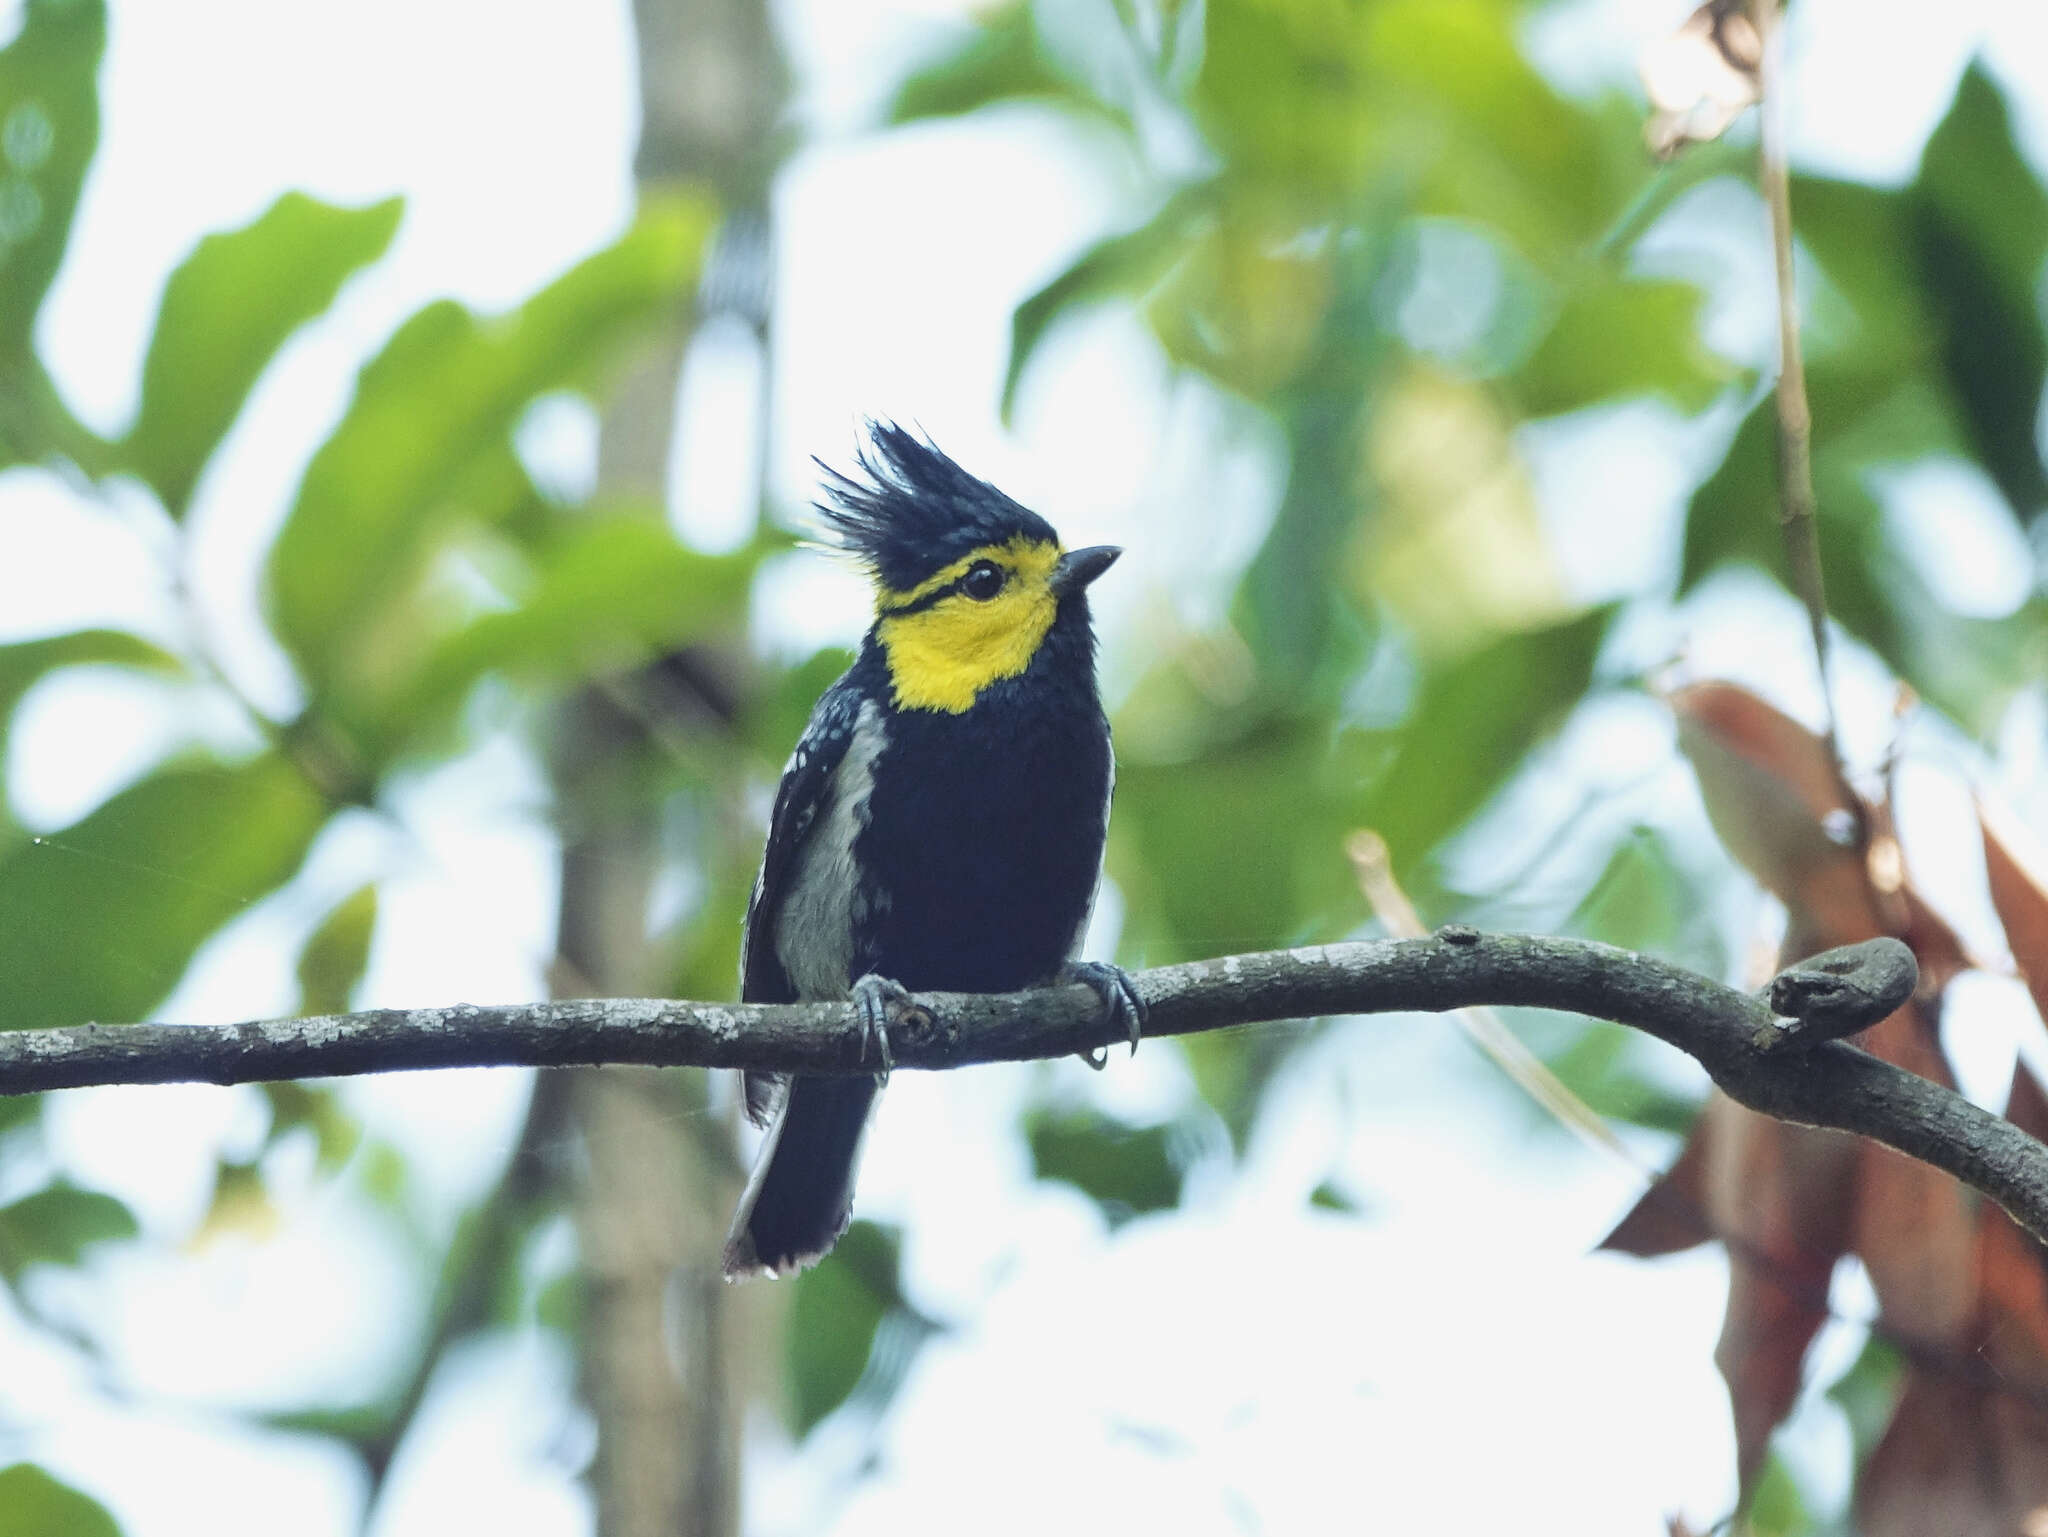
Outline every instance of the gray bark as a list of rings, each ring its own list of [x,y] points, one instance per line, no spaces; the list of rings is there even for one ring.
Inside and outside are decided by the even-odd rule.
[[[1885,939],[1802,961],[1795,971],[1812,972],[1839,956],[1862,957],[1830,976],[1863,978],[1855,1006],[1828,990],[1821,1030],[1775,1011],[1770,1001],[1651,957],[1587,941],[1452,929],[1426,939],[1360,942],[1220,958],[1137,973],[1151,1037],[1324,1015],[1443,1010],[1479,1004],[1551,1008],[1607,1019],[1643,1030],[1692,1055],[1734,1100],[1780,1119],[1863,1134],[1941,1169],[1996,1201],[2036,1238],[2048,1243],[2048,1148],[1997,1115],[1838,1039],[1862,1009],[1872,1024],[1898,1006],[1915,981],[1909,954]],[[0,1034],[0,1093],[102,1083],[186,1081],[234,1082],[431,1066],[637,1062],[803,1073],[873,1072],[850,1004],[745,1005],[617,998],[495,1008],[467,1006],[205,1027],[92,1025]],[[1011,995],[921,995],[888,1038],[897,1069],[928,1069],[1086,1053],[1122,1044],[1121,1030],[1088,987],[1073,985]],[[1799,1008],[1807,987],[1779,988],[1780,1003]]]

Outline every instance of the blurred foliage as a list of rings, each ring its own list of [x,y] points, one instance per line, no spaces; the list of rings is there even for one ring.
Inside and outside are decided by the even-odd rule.
[[[337,904],[306,941],[299,960],[300,1014],[309,1015],[346,1012],[351,996],[366,968],[377,915],[378,888],[372,883],[359,888]]]
[[[1284,434],[1290,471],[1278,513],[1240,588],[1229,634],[1165,646],[1127,707],[1113,869],[1130,905],[1125,943],[1149,961],[1342,934],[1364,915],[1341,870],[1342,832],[1366,822],[1386,835],[1402,875],[1442,915],[1503,900],[1533,869],[1445,855],[1526,779],[1529,751],[1623,678],[1603,662],[1616,613],[1572,606],[1518,465],[1515,424],[1637,398],[1686,414],[1748,396],[1746,413],[1688,507],[1677,589],[1630,594],[1638,611],[1664,606],[1738,560],[1782,581],[1773,400],[1704,341],[1705,291],[1640,263],[1635,249],[1700,182],[1748,169],[1709,150],[1687,167],[1651,170],[1630,103],[1557,92],[1524,58],[1516,4],[1428,0],[1335,7],[1308,0],[1214,0],[1205,6],[1010,5],[991,14],[981,35],[901,90],[898,119],[1020,99],[1122,125],[1123,151],[1153,177],[1153,214],[1088,246],[1015,312],[1005,408],[1029,389],[1032,357],[1074,312],[1110,302],[1131,306],[1175,368],[1264,411]],[[1816,271],[1811,366],[1824,562],[1836,619],[1966,733],[1986,738],[2048,662],[2039,591],[2006,614],[1957,613],[1928,581],[1885,497],[1885,472],[1932,459],[1978,465],[2028,534],[2047,506],[2039,439],[2048,194],[2013,140],[2007,106],[1988,73],[1971,67],[1910,184],[1893,190],[1801,177],[1793,192],[1799,238]],[[1535,868],[1553,883],[1547,922],[1719,968],[1730,946],[1700,923],[1702,891],[1726,874],[1666,850],[1698,827],[1608,813],[1590,787],[1581,814],[1555,825]],[[1759,825],[1756,773],[1722,772],[1732,755],[1696,731],[1689,742],[1719,831],[1799,911],[1845,913],[1799,811]],[[1694,1101],[1660,1083],[1629,1033],[1595,1025],[1550,1039],[1553,1068],[1599,1111],[1672,1133],[1689,1125]],[[1241,1139],[1283,1058],[1311,1033],[1229,1032],[1187,1043],[1198,1086]],[[1821,1519],[1754,1435],[1776,1423],[1766,1388],[1733,1373],[1755,1530],[1810,1532]],[[1857,1231],[1884,1291],[1950,1262],[1930,1250],[1971,1241],[1935,1222],[1914,1259],[1868,1222]],[[1096,1154],[1063,1141],[1061,1164],[1092,1171],[1129,1139],[1105,1125]],[[1903,1210],[1934,1210],[1880,1163],[1866,1176]],[[1945,978],[1936,932],[1917,917],[1907,930]],[[1201,15],[1203,52],[1189,63],[1189,14]]]
[[[0,1276],[13,1284],[31,1264],[76,1264],[89,1247],[99,1243],[134,1237],[138,1230],[133,1216],[121,1202],[103,1193],[84,1190],[57,1181],[0,1209]]]
[[[1090,246],[1016,310],[1005,406],[1028,387],[1032,354],[1078,308],[1119,301],[1136,307],[1172,364],[1268,411],[1286,437],[1291,474],[1271,529],[1244,576],[1227,638],[1168,647],[1120,718],[1121,779],[1110,869],[1128,898],[1125,947],[1150,962],[1339,936],[1368,916],[1340,850],[1351,827],[1379,827],[1407,876],[1434,887],[1433,852],[1490,802],[1594,687],[1610,611],[1574,607],[1552,575],[1532,497],[1514,472],[1513,422],[1644,395],[1698,412],[1740,377],[1699,338],[1704,292],[1688,282],[1642,274],[1609,235],[1655,189],[1633,109],[1620,99],[1571,100],[1546,82],[1519,51],[1517,6],[1422,0],[1340,8],[1291,0],[1216,0],[1205,6],[1003,6],[955,53],[904,84],[891,113],[899,121],[1025,99],[1115,125],[1157,189],[1153,215]],[[1200,1088],[1241,1140],[1274,1071],[1310,1032],[1226,1032],[1187,1043]],[[1665,1125],[1677,1112],[1651,1095],[1643,1111]]]
[[[119,1527],[98,1503],[30,1464],[17,1464],[0,1470],[0,1537],[119,1537]]]
[[[176,678],[184,672],[180,660],[142,637],[116,630],[87,630],[0,646],[0,752],[6,749],[12,715],[26,694],[46,677],[66,667],[94,665],[127,668]],[[0,804],[0,836],[11,842],[11,819],[5,806]]]
[[[1113,1227],[1145,1213],[1171,1208],[1180,1202],[1183,1172],[1174,1149],[1175,1128],[1168,1124],[1134,1128],[1087,1109],[1056,1111],[1049,1108],[1035,1111],[1026,1118],[1023,1129],[1037,1178],[1065,1182],[1096,1201]]]
[[[33,349],[32,330],[43,297],[64,255],[76,203],[98,140],[99,110],[96,76],[105,39],[105,11],[96,0],[32,0],[13,41],[0,54],[0,465],[38,459],[53,446],[71,454],[93,456],[94,438],[64,408]]]
[[[268,751],[240,762],[183,761],[164,765],[53,837],[17,841],[0,853],[0,1021],[14,1029],[87,1021],[128,1021],[145,1017],[202,942],[246,904],[291,876],[330,808],[290,759]]]
[[[1809,380],[1823,557],[1832,616],[1972,735],[1991,732],[2013,694],[2048,668],[2048,600],[2035,591],[2013,612],[1993,618],[1955,613],[1931,590],[1877,494],[1883,471],[1931,458],[1976,464],[1995,486],[2015,523],[2032,534],[2048,506],[2037,424],[2048,347],[2039,298],[2041,267],[2048,256],[2048,193],[2014,144],[2006,103],[1982,66],[1972,66],[1927,147],[1915,181],[1895,190],[1798,177],[1793,190],[1799,236],[1827,284],[1816,318],[1816,345]],[[1688,590],[1724,564],[1739,561],[1777,570],[1774,404],[1768,397],[1754,404],[1720,465],[1700,487],[1689,508],[1681,590]]]
[[[540,497],[512,452],[511,433],[531,401],[548,392],[591,387],[603,362],[686,294],[709,217],[701,204],[651,206],[619,243],[578,265],[512,314],[485,319],[448,300],[432,304],[408,320],[362,371],[351,407],[309,464],[268,564],[270,618],[313,693],[311,708],[340,737],[350,773],[374,771],[424,723],[408,706],[456,617],[440,557],[455,543],[538,511]],[[586,580],[568,598],[598,637],[612,635],[609,592]],[[689,571],[677,570],[667,594],[671,616],[689,616]],[[557,625],[564,600],[544,580],[539,587]],[[446,662],[432,672],[442,694],[449,693]],[[481,666],[455,667],[454,683],[468,681]]]
[[[182,517],[197,477],[272,355],[293,332],[328,308],[348,275],[381,255],[399,225],[402,207],[396,199],[360,210],[331,207],[296,193],[283,196],[250,227],[204,239],[167,284],[145,358],[139,414],[118,450],[122,464],[148,482],[172,517]]]
[[[1739,861],[1791,904],[1840,916],[1831,835],[1778,756],[1688,719],[1683,741],[1726,851],[1698,810],[1575,770],[1574,797],[1532,794],[1576,721],[1641,692],[1648,662],[1626,639],[1733,565],[1782,581],[1773,402],[1747,366],[1708,342],[1711,293],[1645,240],[1685,230],[1693,193],[1748,166],[1713,147],[1660,171],[1642,153],[1639,103],[1618,92],[1560,90],[1522,47],[1532,7],[1509,0],[1049,0],[995,5],[893,94],[887,120],[905,125],[1017,103],[1077,123],[1138,193],[1013,313],[1004,410],[1027,398],[1047,343],[1103,305],[1137,318],[1176,377],[1271,425],[1285,486],[1219,624],[1158,634],[1117,721],[1122,762],[1109,866],[1124,899],[1124,958],[1148,963],[1360,933],[1372,918],[1342,851],[1347,832],[1375,826],[1430,920],[1502,913],[1725,971],[1743,945],[1712,914]],[[771,664],[745,647],[758,572],[790,542],[772,529],[718,557],[679,543],[659,507],[554,496],[530,477],[513,438],[535,401],[563,391],[595,399],[642,338],[685,317],[713,210],[686,196],[648,203],[624,236],[501,315],[439,301],[405,320],[362,369],[346,413],[313,453],[262,565],[261,610],[301,692],[278,717],[236,697],[195,622],[175,641],[116,626],[0,644],[0,747],[19,704],[47,680],[92,667],[241,714],[238,745],[193,736],[72,824],[35,833],[0,806],[0,1028],[147,1017],[221,928],[290,883],[338,811],[385,805],[393,784],[589,683],[605,688],[683,647],[724,662],[690,684],[717,730],[675,724],[632,789],[690,828],[667,974],[683,995],[726,995],[759,837],[752,807],[844,653]],[[1932,460],[1982,475],[2014,540],[2048,538],[2040,428],[2048,200],[1993,77],[1973,66],[1904,186],[1799,177],[1793,198],[1811,281],[1810,374],[1824,562],[1835,619],[1964,736],[1985,742],[2048,670],[2048,604],[2035,585],[2006,613],[1959,612],[1924,573],[1885,490],[1890,473]],[[148,540],[176,567],[217,456],[280,350],[388,250],[404,211],[286,195],[244,227],[206,237],[170,275],[149,341],[136,420],[110,441],[82,427],[52,384],[33,337],[97,140],[100,0],[33,0],[0,59],[0,465],[58,465],[86,485],[126,476],[151,504]],[[495,1188],[447,1234],[428,1231],[406,1166],[321,1085],[269,1085],[263,1134],[222,1162],[202,1237],[269,1219],[268,1169],[297,1143],[408,1236],[424,1275],[409,1357],[359,1403],[276,1406],[267,1423],[341,1438],[381,1480],[448,1346],[490,1328],[572,1329],[586,1299],[545,1249],[560,1216],[542,1100]],[[1568,578],[1526,460],[1528,438],[1632,404],[1725,436],[1689,502],[1673,570],[1640,589],[1591,601]],[[780,1392],[793,1431],[882,1406],[936,1321],[905,1292],[898,1233],[857,1221],[831,1261],[794,1282]],[[1017,1130],[1038,1175],[1082,1190],[1114,1223],[1182,1200],[1189,1120],[1137,1127],[1082,1104],[1035,1103]],[[80,1261],[137,1230],[118,1200],[59,1179],[38,1145],[39,1100],[0,1100],[0,1145],[29,1177],[0,1209],[0,1281]],[[1646,1068],[1642,1041],[1608,1026],[1540,1026],[1546,1060],[1597,1111],[1663,1132],[1683,1131],[1697,1105]],[[1320,1030],[1303,1027],[1207,1033],[1180,1046],[1199,1097],[1243,1150],[1276,1076]],[[298,890],[300,1007],[346,1008],[377,938],[378,888]],[[103,1513],[32,1466],[0,1470],[0,1534],[113,1531]],[[1824,1519],[1765,1445],[1775,1407],[1745,1420],[1756,1530],[1808,1533]],[[1908,1373],[1878,1345],[1837,1386],[1863,1456],[1879,1445]],[[1358,1210],[1336,1176],[1307,1198],[1323,1211]]]
[[[789,1413],[794,1429],[803,1433],[856,1395],[875,1405],[887,1401],[915,1349],[940,1326],[905,1300],[899,1281],[901,1240],[899,1232],[865,1220],[855,1220],[834,1250],[833,1262],[805,1272],[794,1282],[787,1336]]]
[[[621,356],[688,306],[712,210],[684,193],[647,206],[624,236],[501,316],[436,302],[409,319],[363,369],[345,416],[314,453],[268,558],[262,601],[275,636],[297,667],[304,701],[291,715],[271,716],[231,691],[196,618],[175,642],[111,627],[0,645],[0,745],[19,704],[45,682],[85,668],[116,669],[183,702],[207,695],[244,717],[229,746],[198,731],[74,823],[32,835],[6,810],[0,824],[0,1028],[147,1018],[219,929],[300,874],[303,857],[339,809],[379,803],[394,764],[439,760],[468,746],[462,712],[485,679],[513,682],[531,703],[700,637],[739,632],[754,564],[781,539],[713,560],[678,545],[657,508],[571,506],[537,490],[515,452],[514,429],[541,396],[599,392]],[[152,496],[162,524],[145,535],[187,603],[179,566],[208,470],[279,351],[388,248],[404,214],[396,200],[350,209],[289,192],[245,227],[205,237],[170,274],[147,346],[135,421],[111,442],[83,429],[58,397],[35,350],[34,320],[59,265],[98,129],[97,78],[107,25],[100,0],[32,0],[0,67],[0,463],[66,464],[81,477],[129,476]],[[533,1195],[529,1168],[465,1224],[411,1363],[371,1407],[304,1406],[271,1417],[345,1436],[380,1478],[440,1355],[459,1336],[501,1322],[497,1300],[524,1263],[527,1238],[555,1207]],[[254,1147],[222,1158],[195,1246],[231,1231],[261,1238],[277,1226],[270,1155],[303,1138],[324,1174],[347,1179],[430,1255],[443,1243],[415,1224],[410,1174],[392,1149],[370,1141],[324,1085],[279,1083],[259,1091],[270,1120]],[[97,1245],[136,1238],[137,1222],[117,1199],[52,1176],[37,1148],[40,1099],[0,1101],[11,1169],[46,1172],[0,1207],[0,1281],[13,1288],[36,1268],[80,1264]],[[297,972],[302,1010],[344,1010],[368,960],[379,908],[376,884],[324,893],[325,915],[305,932]],[[24,1466],[0,1475],[0,1531],[87,1533],[114,1527],[91,1503]]]

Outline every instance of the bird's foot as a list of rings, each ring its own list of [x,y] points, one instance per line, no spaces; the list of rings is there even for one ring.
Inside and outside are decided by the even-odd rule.
[[[895,981],[869,972],[854,983],[851,994],[860,1027],[862,1060],[866,1060],[870,1045],[874,1048],[881,1066],[881,1076],[886,1078],[892,1069],[893,1061],[888,1039],[888,1028],[892,1022],[922,1022],[928,1020],[928,1013],[913,1002],[911,992]]]
[[[1133,1056],[1142,1035],[1148,1009],[1130,973],[1115,965],[1098,962],[1071,962],[1064,970],[1062,981],[1084,983],[1097,993],[1109,1018],[1123,1024]],[[1082,1055],[1092,1068],[1100,1070],[1106,1065],[1109,1048],[1105,1046]]]

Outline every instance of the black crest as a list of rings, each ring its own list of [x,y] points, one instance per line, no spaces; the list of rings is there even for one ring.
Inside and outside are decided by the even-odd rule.
[[[1057,544],[1057,534],[1045,520],[957,465],[927,440],[893,422],[869,423],[869,443],[858,452],[858,475],[846,475],[819,461],[826,478],[828,499],[817,508],[844,548],[859,557],[888,589],[902,592],[977,547],[1003,543],[1016,536]]]

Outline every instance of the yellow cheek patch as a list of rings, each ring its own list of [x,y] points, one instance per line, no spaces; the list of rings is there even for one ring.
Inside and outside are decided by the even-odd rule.
[[[1050,588],[1050,576],[1061,554],[1058,546],[1017,538],[1002,546],[987,547],[957,561],[907,593],[883,593],[877,633],[886,653],[897,707],[959,713],[969,710],[983,687],[1025,672],[1056,616],[1057,601]],[[961,593],[952,593],[916,611],[892,615],[891,609],[926,598],[958,580],[978,560],[992,560],[1010,572],[1004,587],[991,601],[977,601]]]

